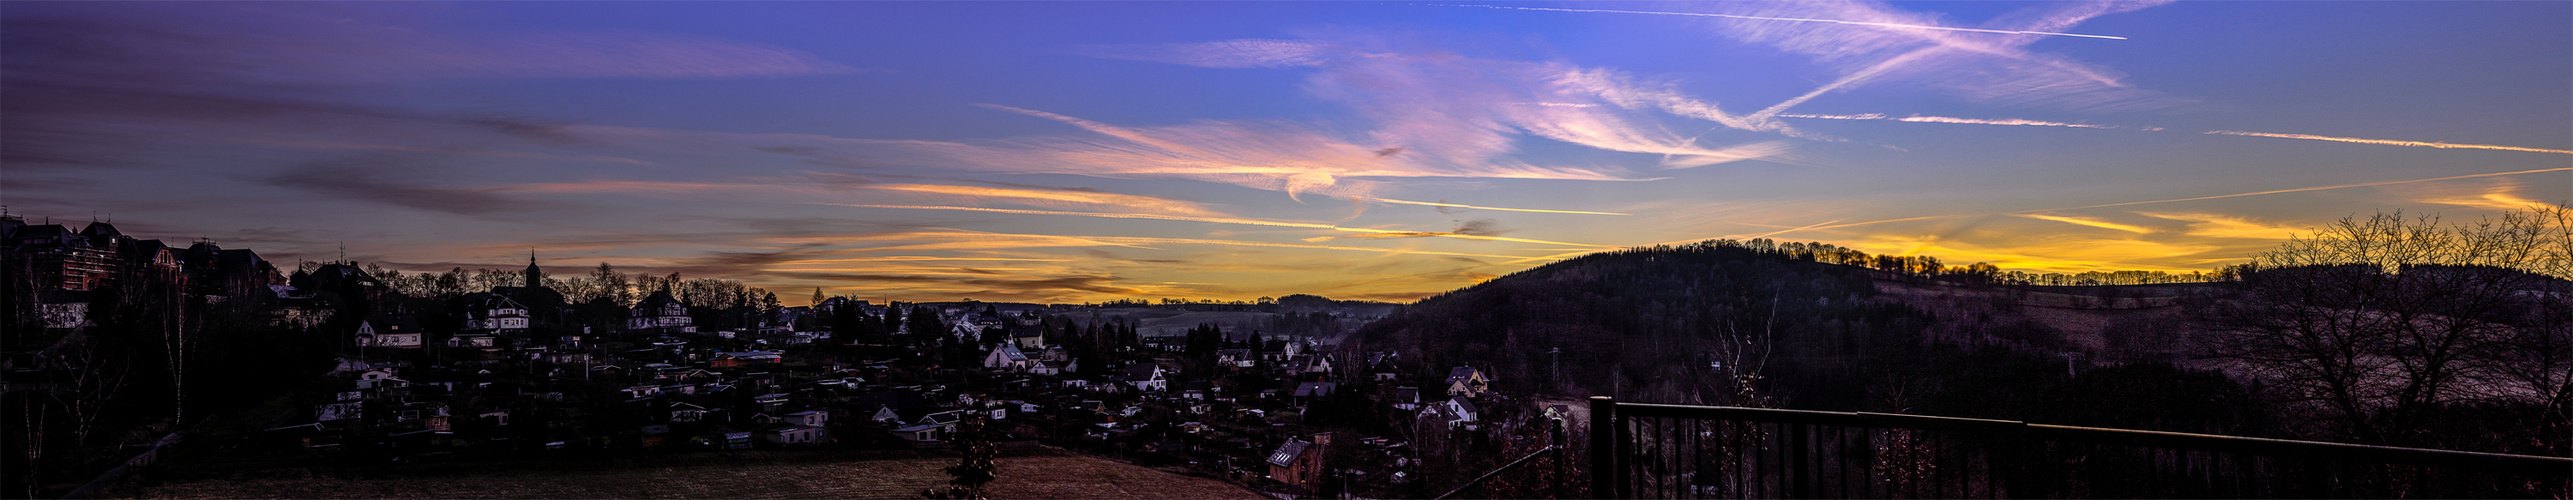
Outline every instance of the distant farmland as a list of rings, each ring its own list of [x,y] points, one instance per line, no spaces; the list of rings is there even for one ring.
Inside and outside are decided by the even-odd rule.
[[[939,469],[954,464],[955,458],[936,456],[831,462],[812,461],[730,464],[718,462],[644,466],[596,471],[468,473],[451,475],[357,478],[287,469],[233,477],[124,485],[105,491],[103,497],[130,498],[918,498],[921,490],[943,485],[949,477]],[[1091,457],[1059,452],[1041,452],[1031,455],[999,458],[1000,478],[988,487],[991,498],[1224,498],[1259,499],[1264,497],[1236,485],[1217,480],[1177,474]]]

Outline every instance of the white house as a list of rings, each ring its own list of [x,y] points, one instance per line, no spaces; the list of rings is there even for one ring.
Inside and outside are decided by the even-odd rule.
[[[507,297],[495,294],[478,294],[482,296],[472,302],[467,308],[464,329],[469,331],[490,332],[512,332],[523,331],[529,328],[530,314],[527,307]]]
[[[1030,358],[1015,344],[1004,343],[991,350],[984,361],[983,366],[988,369],[1008,371],[1024,371],[1032,367],[1034,361]]]
[[[1453,427],[1459,427],[1471,430],[1479,426],[1480,408],[1463,397],[1453,397],[1448,400],[1429,405],[1422,410],[1422,417],[1433,418],[1444,422]]]
[[[419,348],[423,346],[423,335],[420,328],[408,321],[393,317],[377,316],[360,322],[355,336],[357,347]]]
[[[1138,363],[1127,366],[1124,372],[1125,382],[1140,391],[1160,392],[1167,390],[1167,381],[1164,377],[1164,370],[1156,363]]]

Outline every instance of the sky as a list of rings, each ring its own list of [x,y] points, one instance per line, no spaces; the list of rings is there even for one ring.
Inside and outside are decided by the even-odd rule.
[[[408,271],[522,267],[531,253],[558,276],[608,263],[630,271],[743,280],[800,305],[814,288],[867,300],[1089,302],[1175,298],[1242,300],[1305,293],[1345,299],[1409,301],[1588,252],[1723,238],[1805,241],[2028,271],[2205,270],[2243,261],[2299,232],[2345,217],[2397,211],[2463,221],[2573,198],[2573,2],[1458,2],[363,2],[0,2],[0,204],[35,223],[109,221],[131,236],[251,249],[276,262],[350,259]]]

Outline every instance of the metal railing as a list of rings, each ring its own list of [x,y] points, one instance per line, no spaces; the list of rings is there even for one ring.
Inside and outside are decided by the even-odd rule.
[[[1596,396],[1590,402],[1592,497],[1611,498],[2008,498],[2013,497],[2294,498],[2573,498],[2573,458],[2509,455],[2211,435],[2034,424],[2012,421],[1887,414],[1624,403]]]
[[[1560,418],[1549,418],[1547,422],[1547,446],[1539,449],[1457,486],[1432,500],[1442,500],[1460,498],[1460,494],[1474,490],[1497,477],[1528,466],[1541,457],[1547,457],[1546,464],[1551,467],[1551,475],[1545,476],[1547,485],[1546,498],[1565,498],[1564,470],[1568,443],[1565,424]]]

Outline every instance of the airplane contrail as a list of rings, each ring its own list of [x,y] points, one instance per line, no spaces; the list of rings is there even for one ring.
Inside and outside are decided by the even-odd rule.
[[[1480,206],[1448,203],[1411,201],[1382,198],[1372,198],[1372,200],[1385,203],[1430,206],[1491,210],[1544,213],[1628,216],[1633,214],[1623,213],[1586,211],[1560,210],[1528,209]]]
[[[2043,121],[2010,118],[1998,119],[1985,119],[1914,115],[1906,117],[1895,117],[1877,113],[1848,115],[1816,114],[1782,114],[1774,116],[1783,118],[1846,120],[1873,120],[1930,123],[2065,127],[2122,130],[2163,131],[2162,127],[2102,125]],[[2496,145],[2447,143],[2423,141],[2353,138],[2317,135],[2215,130],[2201,134],[2294,139],[2379,145],[2452,149],[2476,149],[2559,154],[2573,154],[2573,150],[2565,150]]]
[[[2288,134],[2218,130],[2204,132],[2204,134],[2280,138],[2415,147],[2424,147],[2454,149],[2479,149],[2562,154],[2573,154],[2573,150],[2562,150],[2493,145],[2441,143],[2435,142],[2353,138],[2298,134]]]
[[[2173,199],[2129,202],[2027,211],[2018,213],[2039,213],[2063,210],[2073,210],[2135,205],[2207,200],[2276,194],[2404,184],[2412,183],[2503,176],[2566,171],[2573,171],[2573,167],[2550,168],[2429,178],[2294,188],[2198,197]]]
[[[1968,124],[2014,126],[2041,126],[2119,130],[2126,129],[2149,131],[2160,131],[2165,129],[2159,127],[2136,127],[2043,121],[2011,118],[1995,119],[1987,119],[1916,115],[1904,117],[1895,117],[1874,113],[1851,115],[1807,114],[1781,114],[1776,116],[1782,118],[1845,120],[1875,120],[1928,123]]]
[[[1443,5],[1455,7],[1473,7],[1513,10],[1591,13],[1612,13],[1706,17],[1793,22],[1811,22],[1876,27],[2026,35],[2059,36],[2122,40],[2128,38],[2113,36],[2052,32],[1966,28],[1926,25],[1850,21],[1827,19],[1792,18],[1701,13],[1596,9],[1578,9],[1481,5]]]

